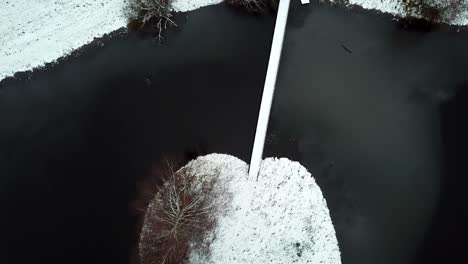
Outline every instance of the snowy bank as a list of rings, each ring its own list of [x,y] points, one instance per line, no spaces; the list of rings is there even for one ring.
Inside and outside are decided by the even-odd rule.
[[[172,5],[173,10],[177,12],[184,12],[193,10],[206,6],[211,5],[218,4],[224,1],[225,0],[173,0]]]
[[[208,239],[212,239],[209,250],[209,254],[195,250],[190,253],[190,263],[311,263],[334,264],[341,263],[340,253],[334,229],[326,202],[318,185],[305,168],[298,163],[285,159],[277,159],[269,158],[263,161],[258,181],[248,178],[248,164],[232,156],[220,154],[211,154],[192,161],[185,167],[188,171],[200,178],[207,175],[217,175],[220,183],[225,187],[226,193],[224,201],[216,216],[217,224]]]
[[[124,9],[128,0],[43,0],[39,1],[23,0],[0,0],[0,80],[13,75],[17,72],[30,70],[55,61],[59,58],[66,55],[97,38],[126,26],[126,19],[124,15]],[[189,11],[204,6],[219,3],[223,0],[174,0],[173,7],[175,11]]]
[[[391,14],[395,16],[401,17],[405,17],[408,15],[405,10],[404,5],[402,0],[347,0],[349,5],[355,5],[360,6],[366,9],[379,11]],[[468,25],[468,0],[425,0],[426,2],[435,7],[445,7],[450,4],[459,1],[461,5],[457,7],[457,12],[450,14],[450,17],[442,17],[445,23],[452,25],[460,26],[464,26]],[[334,3],[334,0],[330,1]],[[421,16],[415,15],[417,17]]]
[[[21,0],[0,0],[0,81],[6,77],[13,76],[16,72],[27,71],[55,61],[99,37],[126,26],[126,19],[124,15],[124,9],[128,0],[43,0],[39,1]],[[368,9],[374,9],[401,17],[405,16],[401,0],[349,0],[349,5],[358,5]],[[205,6],[220,3],[224,0],[173,0],[173,10],[183,12],[193,10]],[[468,25],[468,0],[461,0],[460,11],[450,19],[449,24],[458,25]],[[457,0],[434,0],[443,3]]]

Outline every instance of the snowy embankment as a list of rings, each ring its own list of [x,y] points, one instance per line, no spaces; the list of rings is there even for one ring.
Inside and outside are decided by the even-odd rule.
[[[398,17],[403,17],[407,16],[404,7],[403,0],[347,0],[349,5],[354,5],[363,7],[364,9],[375,10],[382,12],[391,14]],[[425,2],[435,7],[439,7],[443,8],[447,6],[453,4],[458,3],[460,4],[456,7],[457,11],[450,14],[450,17],[443,17],[445,23],[452,25],[460,26],[464,26],[468,25],[468,0],[425,0]],[[333,0],[331,0],[331,2],[336,2]]]
[[[185,168],[198,177],[206,175],[217,175],[220,182],[226,189],[225,201],[217,216],[217,224],[210,237],[215,239],[211,242],[209,253],[192,251],[190,257],[190,263],[253,263],[257,264],[270,263],[307,263],[340,264],[341,260],[339,248],[334,229],[326,202],[319,187],[309,172],[298,163],[284,158],[280,159],[268,158],[262,162],[258,181],[248,178],[248,164],[232,156],[220,154],[210,154],[190,162]]]
[[[100,1],[86,0],[0,0],[0,51],[0,80],[17,72],[30,70],[55,60],[90,42],[95,38],[125,26],[126,22],[122,12],[123,0],[104,0]]]
[[[55,61],[59,58],[66,55],[97,38],[126,26],[126,20],[124,14],[124,9],[128,0],[0,0],[0,81],[6,77],[12,76],[17,72],[30,70]],[[358,5],[368,9],[373,9],[399,16],[404,16],[401,0],[349,0],[349,5]],[[224,0],[174,0],[173,7],[174,11],[189,11],[204,6],[220,3]],[[448,3],[452,1],[461,1],[460,11],[449,21],[450,24],[459,25],[468,25],[468,0],[434,0],[443,3]]]
[[[124,15],[124,9],[128,0],[0,0],[0,80],[13,75],[17,72],[30,70],[55,61],[59,58],[66,55],[97,38],[126,26],[126,19]],[[174,0],[173,7],[175,11],[189,11],[207,5],[219,3],[223,0]]]

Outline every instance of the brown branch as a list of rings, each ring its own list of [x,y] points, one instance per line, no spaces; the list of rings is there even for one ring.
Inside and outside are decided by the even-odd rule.
[[[140,258],[141,264],[172,263],[185,263],[191,250],[198,247],[202,248],[202,252],[207,252],[208,245],[206,241],[202,239],[215,227],[215,213],[217,206],[213,198],[217,196],[214,193],[218,175],[196,175],[185,169],[175,171],[175,166],[170,161],[164,160],[164,167],[161,171],[162,184],[157,189],[156,195],[149,205],[146,213],[139,244]]]

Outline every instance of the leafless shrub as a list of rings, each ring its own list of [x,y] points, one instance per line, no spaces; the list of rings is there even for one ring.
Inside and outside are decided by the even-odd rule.
[[[454,17],[460,13],[463,7],[463,0],[446,0],[442,1],[426,0],[402,0],[403,6],[406,14],[410,16],[422,18],[430,22],[450,22]]]
[[[140,237],[139,248],[140,264],[154,264],[185,263],[191,250],[196,248],[198,252],[203,252],[209,255],[209,239],[205,239],[210,230],[214,229],[216,222],[214,217],[216,208],[213,198],[213,194],[217,179],[216,177],[200,177],[183,168],[177,172],[171,162],[167,162],[161,171],[162,184],[156,188],[156,192],[147,209]]]
[[[444,20],[445,22],[449,22],[460,14],[465,8],[466,11],[467,7],[464,0],[446,0],[446,4],[444,8],[443,13]]]
[[[131,30],[141,30],[145,28],[149,28],[153,30],[156,36],[156,39],[161,42],[164,38],[163,36],[166,29],[173,26],[177,26],[175,22],[172,19],[172,13],[170,8],[171,0],[129,0],[128,5],[126,9],[126,13],[128,21],[128,28]]]
[[[252,13],[267,13],[267,12],[276,10],[278,5],[278,0],[225,0],[226,3],[231,6],[244,9],[245,10]]]

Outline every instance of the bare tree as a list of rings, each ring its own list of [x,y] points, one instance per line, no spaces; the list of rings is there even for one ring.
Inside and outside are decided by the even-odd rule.
[[[203,238],[215,227],[215,220],[214,213],[216,208],[212,195],[216,181],[216,177],[200,177],[191,173],[187,169],[182,169],[176,172],[174,167],[170,162],[166,161],[164,167],[161,171],[162,183],[153,194],[154,198],[149,204],[146,213],[140,237],[139,248],[140,260],[141,264],[155,264],[182,263],[186,262],[191,249],[195,248],[200,249],[208,254],[209,240]]]
[[[175,22],[172,19],[171,5],[171,0],[129,0],[129,2],[126,11],[127,17],[129,21],[128,25],[130,29],[139,30],[147,27],[153,28],[156,35],[156,39],[160,41],[160,42],[164,39],[163,35],[166,29],[173,26],[177,26]]]

